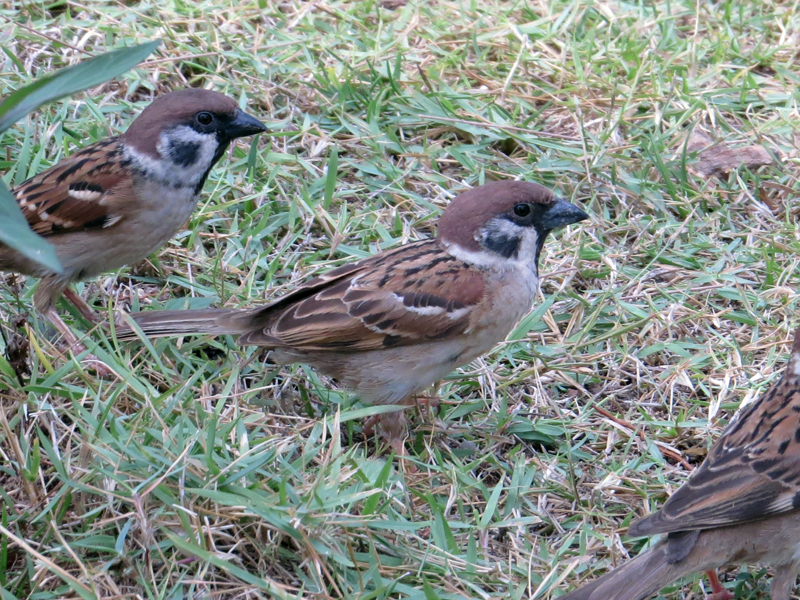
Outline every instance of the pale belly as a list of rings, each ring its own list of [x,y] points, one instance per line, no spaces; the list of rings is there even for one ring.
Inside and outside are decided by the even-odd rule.
[[[74,232],[69,234],[69,243],[57,247],[58,258],[71,279],[87,279],[143,260],[163,246],[185,226],[195,206],[195,198],[190,189],[172,190],[165,196],[162,192],[159,198],[154,192],[140,211],[124,219],[111,228],[86,232]]]

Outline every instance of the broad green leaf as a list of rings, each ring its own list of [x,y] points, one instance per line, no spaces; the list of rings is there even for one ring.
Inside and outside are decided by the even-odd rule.
[[[0,133],[6,130],[14,123],[43,104],[101,84],[131,69],[153,52],[161,42],[158,40],[131,47],[123,48],[99,55],[90,59],[62,69],[14,92],[9,95],[0,105]]]
[[[131,47],[112,51],[60,70],[12,93],[0,104],[0,135],[17,121],[43,104],[98,85],[121,74],[135,66],[153,52],[159,44],[159,40]],[[29,227],[14,198],[4,184],[0,181],[0,242],[53,271],[60,273],[62,269],[51,244],[33,232]]]
[[[53,246],[32,231],[17,204],[15,199],[2,181],[0,181],[0,243],[12,248],[55,272],[61,272],[62,268],[57,259]]]

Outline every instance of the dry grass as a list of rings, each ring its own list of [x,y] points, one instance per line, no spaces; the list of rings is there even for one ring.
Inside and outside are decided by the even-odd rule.
[[[83,97],[46,107],[0,139],[6,150],[0,169],[9,184],[18,183],[89,142],[122,130],[155,93],[187,85],[210,87],[234,95],[271,125],[252,153],[241,143],[214,171],[190,227],[147,263],[78,287],[85,297],[110,310],[254,303],[340,262],[433,233],[434,219],[454,194],[486,180],[515,177],[542,182],[590,211],[593,220],[555,235],[544,252],[542,297],[531,316],[494,352],[445,380],[438,415],[419,417],[408,447],[420,473],[405,474],[361,434],[361,417],[373,411],[304,367],[280,369],[264,364],[258,350],[237,347],[231,339],[160,340],[148,348],[120,343],[102,331],[91,331],[86,343],[121,375],[116,383],[98,379],[72,358],[62,356],[50,330],[32,314],[18,341],[30,340],[30,372],[21,383],[0,357],[0,584],[4,598],[464,598],[553,598],[641,550],[645,541],[624,538],[630,518],[655,509],[684,479],[740,405],[755,398],[779,375],[800,310],[800,228],[798,222],[796,67],[800,14],[791,3],[554,1],[550,2],[299,2],[246,4],[61,2],[50,5],[0,2],[0,96],[48,71],[110,48],[163,37],[159,57]],[[0,291],[0,308],[9,340],[12,317],[30,310],[32,282],[8,278]],[[728,571],[739,598],[767,598],[760,570]],[[701,598],[699,583],[683,582],[666,598]],[[711,154],[688,144],[691,133],[724,148]],[[735,157],[727,167],[703,162],[719,156]],[[79,333],[89,328],[77,315],[68,315]],[[768,152],[775,162],[743,164]]]

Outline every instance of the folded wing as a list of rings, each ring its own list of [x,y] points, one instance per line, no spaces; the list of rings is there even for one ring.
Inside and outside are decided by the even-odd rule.
[[[689,481],[670,497],[660,511],[633,524],[629,530],[630,535],[651,535],[656,533],[718,527],[756,520],[800,508],[800,435],[797,428],[800,405],[799,377],[786,370],[782,380],[757,402],[746,408],[730,426],[716,444],[703,464],[693,474]]]
[[[483,277],[478,271],[443,251],[436,240],[424,240],[333,270],[321,277],[316,278],[276,302],[248,315],[253,330],[241,337],[240,343],[285,347],[308,351],[337,350],[363,351],[435,340],[465,332],[469,329],[474,309],[485,293]]]
[[[120,217],[114,213],[115,197],[124,192],[119,185],[123,179],[123,172],[120,166],[123,160],[117,139],[113,138],[83,148],[47,171],[33,177],[11,190],[32,229],[40,235],[46,236],[81,230],[110,227],[119,222]]]

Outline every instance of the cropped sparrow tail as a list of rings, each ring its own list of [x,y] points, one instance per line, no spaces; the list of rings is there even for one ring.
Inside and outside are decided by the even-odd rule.
[[[558,600],[643,600],[651,597],[668,584],[696,570],[694,565],[690,565],[685,561],[670,564],[667,557],[667,545],[662,541],[646,552],[629,561],[625,564],[581,588],[558,598]]]
[[[231,334],[239,334],[243,332],[228,316],[243,312],[230,309],[203,309],[201,310],[181,310],[144,312],[136,313],[133,317],[137,324],[145,335],[149,337],[159,337],[198,334],[218,335]],[[118,338],[123,341],[138,339],[138,333],[127,326],[118,328]]]

